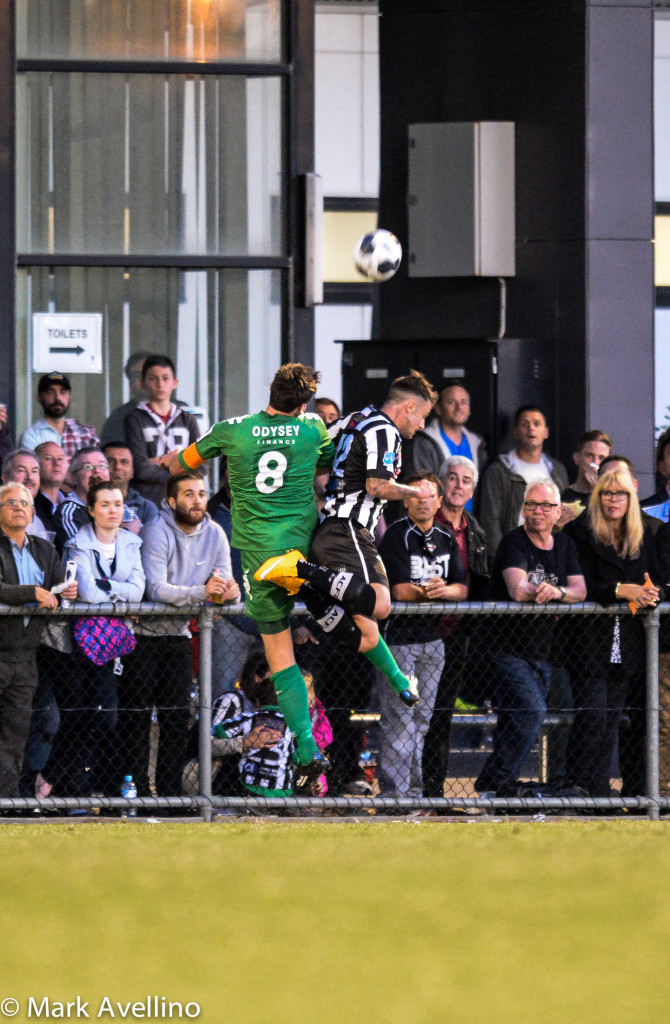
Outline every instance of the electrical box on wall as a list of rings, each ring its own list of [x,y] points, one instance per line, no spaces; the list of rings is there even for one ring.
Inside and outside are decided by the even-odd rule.
[[[408,277],[488,276],[507,277],[515,275],[515,163],[513,122],[464,122],[464,123],[409,124],[408,189]]]

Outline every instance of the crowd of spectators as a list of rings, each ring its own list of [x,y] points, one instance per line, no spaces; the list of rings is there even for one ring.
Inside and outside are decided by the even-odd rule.
[[[439,515],[459,539],[458,558],[471,568],[473,551],[464,543],[466,530],[479,539],[478,584],[467,571],[468,598],[534,603],[595,601],[604,605],[629,604],[633,610],[652,607],[662,599],[670,577],[670,430],[659,439],[656,464],[661,484],[658,493],[639,503],[634,466],[628,457],[612,454],[612,440],[604,431],[590,430],[580,438],[573,457],[578,477],[569,485],[565,468],[544,449],[550,435],[542,409],[530,405],[516,411],[513,448],[491,460],[477,480],[485,455],[481,444],[463,428],[470,408],[461,385],[447,384],[440,394],[433,423],[415,437],[412,448],[412,471],[418,450],[430,453],[422,435],[453,446],[460,438],[448,432],[460,410],[463,441],[467,439],[473,460],[451,456],[440,472],[446,490]],[[567,684],[567,695],[555,700],[559,710],[570,711],[570,731],[561,757],[550,763],[549,795],[616,796],[613,780],[620,775],[622,796],[645,793],[646,747],[644,651],[644,628],[640,616],[583,616],[567,619],[547,615],[518,618],[446,617],[443,621],[444,668],[423,752],[423,795],[441,796],[449,769],[450,725],[461,688],[478,678],[497,715],[490,751],[473,786],[479,794],[523,797],[540,791],[528,785],[528,755],[537,741],[552,695]],[[666,793],[670,784],[670,660],[667,630],[662,630],[660,679],[661,787]],[[387,723],[382,709],[382,773]],[[454,493],[459,497],[459,507],[450,511]],[[435,658],[435,674],[441,671],[441,659]],[[405,725],[394,727],[398,737]]]
[[[42,607],[56,612],[66,564],[74,563],[76,580],[61,595],[90,605],[147,600],[180,607],[207,600],[239,600],[240,592],[230,569],[230,550],[225,531],[208,515],[206,485],[200,474],[185,474],[175,481],[156,463],[160,454],[197,436],[195,419],[171,398],[178,382],[170,359],[145,353],[132,358],[126,368],[132,400],[112,413],[101,432],[105,442],[102,448],[95,429],[65,417],[71,401],[71,383],[65,375],[53,372],[40,378],[36,397],[45,414],[21,436],[21,447],[7,450],[2,465],[0,603]],[[133,773],[140,796],[152,795],[149,779],[152,724],[156,717],[160,739],[154,746],[152,773],[153,793],[166,796],[178,794],[187,757],[194,661],[188,615],[140,619],[134,626],[133,650],[99,665],[83,656],[63,619],[58,630],[48,619],[28,616],[3,618],[0,635],[7,671],[0,695],[0,796],[61,796],[118,795],[123,775]]]
[[[238,552],[230,547],[230,501],[225,462],[220,466],[221,489],[210,499],[200,471],[170,476],[160,458],[197,440],[196,418],[175,398],[176,370],[169,357],[140,351],[125,366],[131,399],[112,413],[100,430],[67,417],[73,390],[68,376],[54,371],[39,379],[36,398],[44,414],[14,442],[0,406],[0,604],[26,606],[26,615],[0,618],[0,797],[118,795],[123,775],[133,774],[139,796],[177,796],[193,749],[194,625],[179,609],[198,602],[241,601],[242,575]],[[421,701],[411,707],[400,704],[356,654],[340,658],[313,619],[293,630],[303,666],[313,670],[312,706],[315,739],[331,749],[333,776],[313,785],[313,794],[350,792],[357,772],[360,735],[344,724],[351,706],[379,711],[378,792],[389,797],[441,797],[449,774],[454,712],[462,696],[479,707],[488,700],[497,717],[487,757],[480,760],[474,792],[504,796],[524,795],[529,760],[560,677],[567,689],[560,706],[571,714],[566,749],[552,766],[554,792],[608,797],[619,774],[624,796],[644,793],[646,744],[644,627],[640,615],[478,617],[460,614],[393,614],[384,625],[386,641],[399,666],[417,685]],[[470,396],[463,381],[446,381],[440,391],[429,423],[403,446],[401,482],[426,481],[426,494],[387,505],[375,536],[395,602],[420,603],[496,600],[540,605],[590,600],[644,610],[662,600],[670,578],[670,429],[657,442],[658,491],[640,502],[634,467],[626,456],[613,454],[611,436],[594,428],[579,438],[574,455],[576,479],[548,451],[549,431],[543,410],[530,404],[516,411],[512,448],[490,459],[484,439],[469,428]],[[291,736],[279,711],[254,622],[241,615],[216,617],[213,634],[213,753],[218,768],[215,792],[285,794],[292,790]],[[175,615],[137,619],[132,651],[98,666],[78,652],[67,619],[29,615],[31,605],[57,613],[59,598],[95,604],[147,600],[173,606]],[[670,634],[662,629],[660,663],[661,782],[670,792]],[[313,407],[336,437],[341,409],[322,395]],[[368,680],[349,701],[346,673]],[[76,563],[76,583],[64,579],[67,562]],[[324,480],[315,482],[317,500],[323,500]],[[330,667],[340,687],[328,683]]]

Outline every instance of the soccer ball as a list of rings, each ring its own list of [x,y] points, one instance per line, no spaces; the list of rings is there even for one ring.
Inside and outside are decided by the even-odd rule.
[[[391,278],[399,268],[402,257],[402,247],[397,237],[388,230],[379,229],[361,237],[355,245],[353,253],[356,268],[362,275],[373,281],[385,281]]]

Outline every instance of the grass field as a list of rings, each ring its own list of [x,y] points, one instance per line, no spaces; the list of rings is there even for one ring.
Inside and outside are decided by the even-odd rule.
[[[643,821],[514,823],[271,823],[253,821],[238,823],[6,824],[0,827],[2,910],[0,1013],[20,1003],[14,1021],[38,1019],[33,1009],[49,997],[50,1019],[66,1014],[58,1004],[82,998],[91,1019],[118,1020],[129,1002],[159,999],[201,1005],[200,1021],[225,1024],[266,1024],[383,1022],[389,1024],[568,1022],[575,1024],[656,1024],[670,1015],[670,824]]]

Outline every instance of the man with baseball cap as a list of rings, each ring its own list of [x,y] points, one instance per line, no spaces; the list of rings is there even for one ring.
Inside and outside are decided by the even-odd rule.
[[[60,372],[55,371],[44,375],[39,380],[37,392],[37,400],[44,410],[44,417],[32,424],[21,436],[20,447],[34,449],[40,444],[46,441],[55,441],[70,459],[81,447],[98,446],[99,442],[95,429],[66,416],[71,396],[71,386],[69,378]]]

